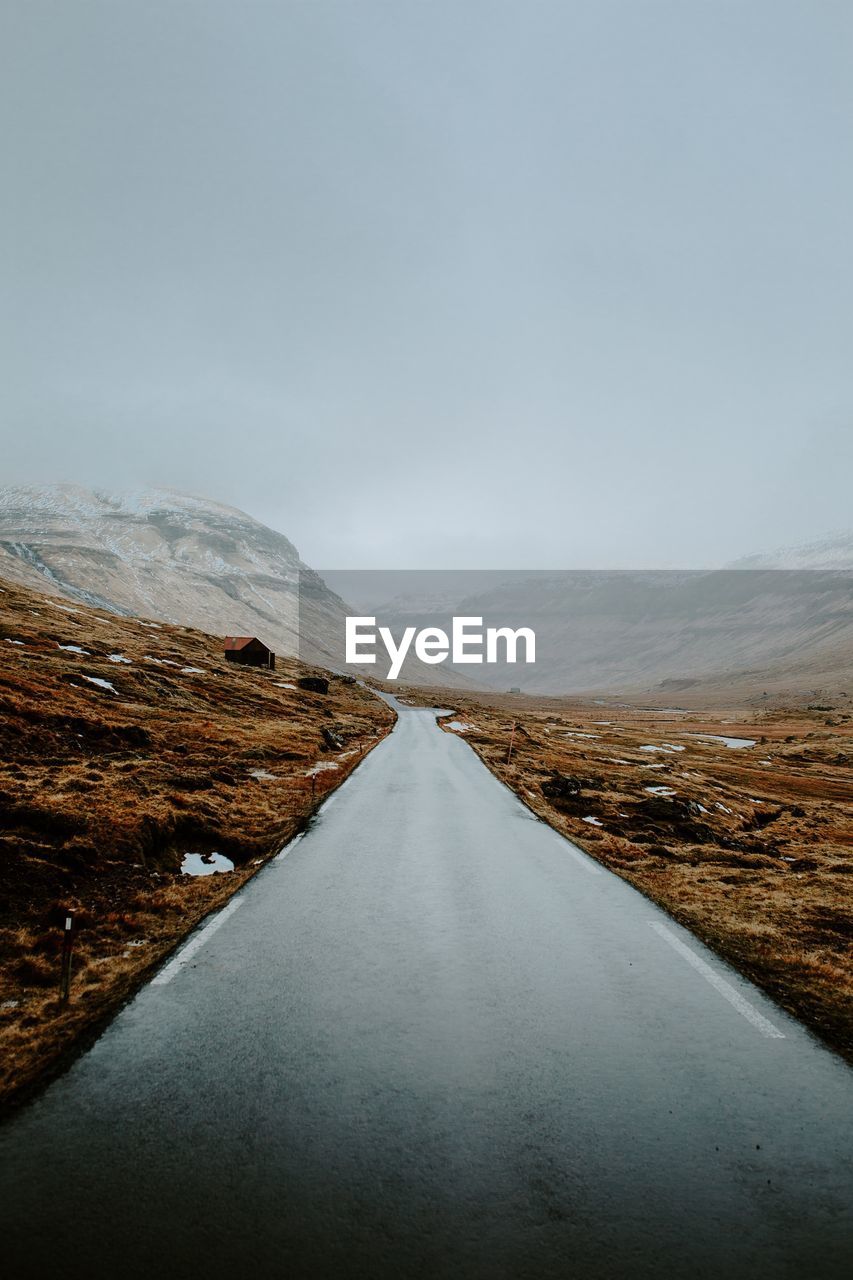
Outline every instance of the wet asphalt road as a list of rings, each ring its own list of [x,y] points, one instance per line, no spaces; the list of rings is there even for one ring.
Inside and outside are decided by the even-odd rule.
[[[596,866],[532,816],[487,772],[464,742],[438,730],[429,712],[404,709],[396,729],[323,809],[308,834],[243,890],[234,908],[127,1007],[88,1054],[0,1132],[0,1265],[10,1277],[446,1277],[848,1277],[853,1256],[853,1072],[632,889]]]

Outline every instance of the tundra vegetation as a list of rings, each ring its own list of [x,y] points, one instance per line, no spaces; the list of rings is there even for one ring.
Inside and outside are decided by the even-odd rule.
[[[455,708],[441,724],[463,738],[534,813],[663,907],[853,1063],[853,805],[853,718],[830,705],[766,708],[760,689],[729,706],[675,708],[633,705],[611,696],[588,700],[416,690],[396,690],[407,701]]]
[[[393,715],[381,701],[347,678],[329,677],[326,694],[297,684],[319,673],[283,659],[274,672],[225,662],[221,640],[193,629],[118,617],[1,582],[0,587],[0,1092],[0,1103],[20,1096],[89,1037],[200,919],[219,906],[304,826],[312,811],[391,727]],[[76,922],[70,1002],[64,1010],[57,1004],[63,923],[69,912]],[[211,869],[234,863],[229,874],[184,875],[181,864]]]

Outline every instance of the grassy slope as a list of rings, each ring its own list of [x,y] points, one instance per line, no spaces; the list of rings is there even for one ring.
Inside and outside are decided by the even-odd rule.
[[[131,993],[143,978],[205,914],[224,901],[301,827],[324,795],[338,784],[392,725],[389,708],[358,686],[334,678],[326,696],[286,687],[307,671],[295,662],[280,662],[276,673],[225,663],[219,639],[191,629],[117,618],[4,583],[0,585],[0,1102],[11,1100],[56,1065]],[[72,909],[80,927],[75,948],[72,1002],[64,1013],[56,1005],[61,923]],[[217,850],[235,861],[235,872],[196,879],[179,874],[184,852]],[[327,750],[321,734],[325,725],[344,741],[343,751]],[[84,679],[88,676],[111,683],[115,693]],[[85,649],[84,655],[60,648],[60,644]]]
[[[464,737],[495,774],[512,787],[535,813],[661,905],[853,1062],[853,968],[851,964],[853,867],[853,721],[848,713],[730,708],[728,712],[676,714],[569,700],[446,693],[444,705],[456,707],[456,718],[472,725]],[[555,769],[584,783],[578,796],[551,800],[542,793]],[[756,739],[756,746],[737,750],[684,735],[707,732]],[[408,689],[407,700],[435,703],[437,696]],[[648,787],[668,787],[675,797],[653,797]],[[641,751],[667,743],[685,748],[679,751]],[[510,765],[506,761],[513,722],[517,724]],[[691,801],[708,811],[685,811],[682,803]]]

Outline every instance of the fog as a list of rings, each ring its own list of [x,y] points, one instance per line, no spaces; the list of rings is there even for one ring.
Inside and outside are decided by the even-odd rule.
[[[309,563],[347,567],[703,567],[849,524],[853,181],[849,150],[853,115],[853,11],[847,3],[538,0],[534,5],[487,0],[270,2],[33,0],[4,6],[0,20],[0,162],[2,166],[2,482],[176,487],[238,505],[291,537]]]

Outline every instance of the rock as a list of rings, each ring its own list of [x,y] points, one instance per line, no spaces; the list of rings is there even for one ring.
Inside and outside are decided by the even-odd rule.
[[[329,684],[327,679],[321,677],[309,676],[298,678],[297,683],[298,687],[305,690],[322,694],[328,694]]]
[[[327,746],[334,750],[342,750],[344,746],[344,742],[339,736],[326,726],[323,726],[321,731],[323,739]]]
[[[676,833],[685,841],[695,843],[711,843],[717,841],[717,834],[705,823],[697,820],[701,814],[701,809],[694,801],[662,796],[649,796],[638,804],[635,809],[635,817],[646,820],[655,827],[665,827]]]
[[[557,770],[553,770],[550,778],[541,784],[542,795],[549,799],[561,801],[573,799],[579,795],[584,784],[582,780],[576,777],[564,774]]]

